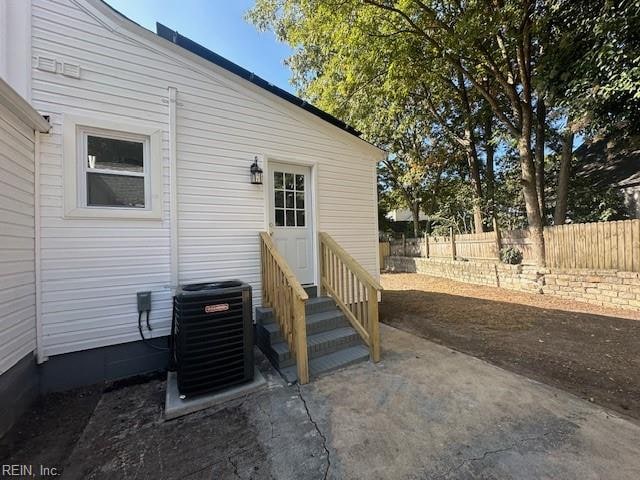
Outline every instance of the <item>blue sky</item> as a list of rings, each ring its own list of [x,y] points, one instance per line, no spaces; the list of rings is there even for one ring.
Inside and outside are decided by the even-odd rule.
[[[155,21],[159,22],[247,69],[255,73],[271,83],[289,91],[295,93],[289,82],[290,72],[284,64],[284,59],[292,53],[288,46],[277,41],[271,32],[258,32],[253,25],[244,20],[245,13],[253,4],[253,0],[105,0],[115,9],[146,28],[155,32]]]

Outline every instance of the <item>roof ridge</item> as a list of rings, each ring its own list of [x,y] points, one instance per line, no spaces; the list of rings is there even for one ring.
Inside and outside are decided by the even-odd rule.
[[[311,104],[305,100],[294,95],[262,78],[258,75],[225,58],[202,45],[194,41],[174,30],[156,21],[156,34],[160,37],[210,62],[240,77],[298,107],[355,136],[360,138],[361,132],[341,120]]]

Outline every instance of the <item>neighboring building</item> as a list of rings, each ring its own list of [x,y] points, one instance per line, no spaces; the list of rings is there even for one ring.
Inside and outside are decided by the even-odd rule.
[[[413,222],[413,217],[412,212],[408,209],[395,209],[390,211],[386,214],[386,218],[393,221],[398,222]],[[421,211],[419,215],[419,221],[426,221],[430,219],[425,213]]]
[[[577,158],[577,176],[588,179],[595,189],[611,187],[611,186],[619,188],[623,196],[628,215],[632,218],[640,219],[640,137],[632,138],[621,141],[607,138],[597,137],[595,139],[585,142],[573,153]]]
[[[386,153],[361,139],[354,129],[160,24],[157,33],[148,31],[97,0],[6,0],[0,9],[0,73],[24,99],[21,104],[30,121],[1,138],[13,145],[10,158],[0,155],[2,169],[0,202],[2,254],[0,312],[2,342],[0,374],[5,374],[34,349],[38,352],[43,389],[53,389],[150,370],[165,357],[141,345],[137,324],[136,291],[152,291],[151,333],[155,338],[169,335],[174,290],[178,284],[238,278],[252,285],[255,305],[261,304],[260,232],[268,230],[302,284],[318,285],[318,232],[327,232],[375,278],[379,277],[376,164]],[[250,183],[250,167],[256,158],[265,178],[263,186]],[[51,133],[32,136],[47,124],[34,111],[50,118]],[[20,337],[8,349],[9,335]]]

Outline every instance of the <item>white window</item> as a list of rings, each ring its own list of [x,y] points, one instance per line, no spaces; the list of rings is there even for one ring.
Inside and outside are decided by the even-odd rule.
[[[162,187],[161,175],[162,163],[160,151],[160,130],[105,120],[91,119],[65,115],[64,122],[65,192],[65,216],[73,217],[152,218],[161,218]]]

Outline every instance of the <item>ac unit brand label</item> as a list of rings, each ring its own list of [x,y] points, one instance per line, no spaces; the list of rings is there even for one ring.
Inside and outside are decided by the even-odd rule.
[[[209,305],[205,306],[205,311],[206,313],[210,313],[221,312],[229,310],[229,304],[227,303],[223,303],[225,304],[221,304]]]

